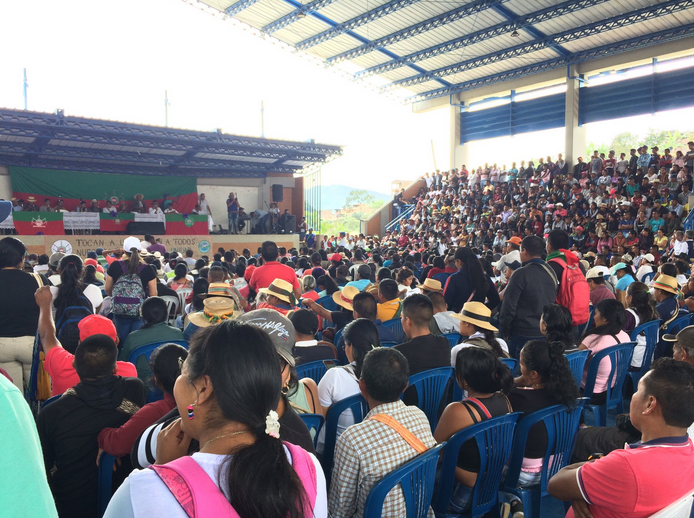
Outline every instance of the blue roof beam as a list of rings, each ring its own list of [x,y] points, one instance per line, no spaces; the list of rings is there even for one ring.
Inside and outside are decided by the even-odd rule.
[[[515,22],[504,22],[416,52],[391,61],[368,68],[353,75],[356,79],[360,79],[390,71],[419,61],[460,49],[503,34],[507,34],[524,26],[540,23],[570,13],[600,4],[610,0],[569,0],[564,3],[540,10],[518,18]],[[333,64],[333,60],[352,59],[362,54],[354,55],[354,50],[347,52],[327,59],[328,64]],[[390,40],[399,33],[394,34],[373,42],[387,44],[396,43]],[[355,49],[366,48],[363,46]],[[371,52],[367,49],[364,53]]]
[[[419,1],[420,0],[392,0],[382,5],[368,11],[342,23],[336,24],[327,30],[297,43],[295,47],[300,50],[306,50],[361,26],[379,19]]]
[[[226,8],[223,12],[229,16],[233,16],[257,3],[260,0],[241,0]]]
[[[271,34],[282,29],[303,18],[307,15],[316,12],[320,9],[329,5],[337,0],[315,0],[315,1],[305,4],[286,15],[268,24],[261,29],[265,34]]]
[[[526,66],[454,85],[448,88],[443,88],[415,95],[406,99],[409,103],[425,101],[444,96],[453,95],[465,91],[473,90],[478,88],[540,73],[608,56],[694,36],[694,22],[686,25],[649,34],[575,53],[567,57],[561,57]]]
[[[501,5],[497,5],[493,9],[513,23],[520,17],[514,12]],[[527,33],[537,40],[542,40],[546,38],[545,34],[531,25],[528,25],[521,28]],[[563,56],[567,56],[571,53],[567,49],[556,43],[551,43],[550,46],[554,51]]]
[[[520,56],[544,49],[553,47],[553,45],[573,41],[650,20],[694,7],[694,0],[669,0],[656,7],[649,6],[623,15],[619,15],[597,22],[545,37],[539,41],[532,41],[499,51],[467,60],[457,64],[444,67],[415,76],[398,80],[382,87],[380,91],[386,91],[395,87],[407,87],[450,75],[459,73]]]
[[[506,0],[474,0],[474,1],[445,13],[436,16],[386,36],[327,59],[325,64],[332,65],[346,60],[350,60],[373,51],[378,50],[387,46],[456,21],[489,8]]]

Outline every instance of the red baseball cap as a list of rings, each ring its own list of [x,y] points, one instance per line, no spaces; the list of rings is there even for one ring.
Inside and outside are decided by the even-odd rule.
[[[343,261],[342,260],[342,258],[341,254],[337,253],[335,253],[330,256],[330,261],[339,262]]]
[[[117,342],[117,333],[114,323],[109,319],[100,315],[91,315],[84,318],[78,323],[78,327],[80,334],[80,341],[84,340],[92,335],[103,334],[108,336]]]
[[[522,243],[522,242],[521,238],[517,236],[512,236],[508,241],[513,244],[516,245],[520,246]]]

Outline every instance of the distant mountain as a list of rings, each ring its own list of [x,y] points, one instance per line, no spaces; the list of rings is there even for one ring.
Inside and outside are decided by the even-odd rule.
[[[321,210],[328,210],[341,209],[344,207],[346,199],[350,192],[351,191],[358,188],[342,185],[330,185],[321,187]],[[377,199],[385,202],[391,197],[387,194],[366,189],[366,191]]]

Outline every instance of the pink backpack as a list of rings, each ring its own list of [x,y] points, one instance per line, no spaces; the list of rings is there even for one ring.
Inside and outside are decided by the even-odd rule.
[[[227,518],[239,518],[238,514],[233,508],[220,490],[199,464],[189,456],[185,456],[164,465],[156,465],[150,466],[171,492],[183,509],[189,518],[202,518],[206,517]],[[290,452],[292,459],[292,466],[303,484],[309,498],[309,502],[304,512],[305,516],[312,516],[317,494],[317,480],[315,466],[309,454],[300,447],[289,443],[283,442]]]

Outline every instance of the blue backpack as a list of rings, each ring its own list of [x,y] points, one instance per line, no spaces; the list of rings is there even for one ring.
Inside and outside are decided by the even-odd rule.
[[[94,314],[94,309],[90,300],[81,292],[79,294],[77,304],[69,306],[56,308],[56,334],[58,339],[64,348],[73,355],[80,340],[78,325],[81,320],[86,317]]]

